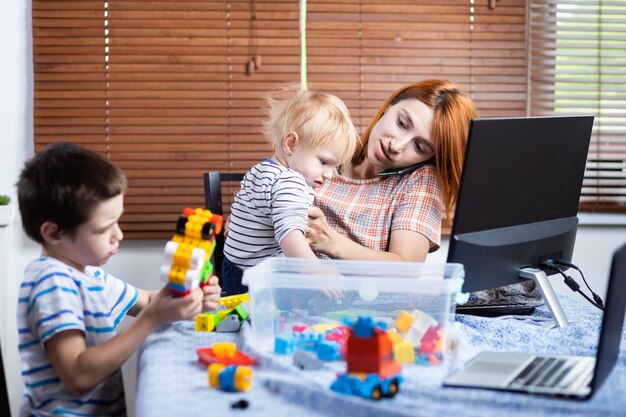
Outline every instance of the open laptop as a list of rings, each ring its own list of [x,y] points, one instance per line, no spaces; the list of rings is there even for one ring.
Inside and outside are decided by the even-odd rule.
[[[605,311],[603,317],[596,357],[558,356],[548,356],[517,353],[493,352],[482,352],[463,369],[449,377],[443,385],[448,386],[482,388],[569,397],[588,400],[600,387],[612,370],[617,360],[626,306],[626,244],[614,253],[611,268],[607,292]]]

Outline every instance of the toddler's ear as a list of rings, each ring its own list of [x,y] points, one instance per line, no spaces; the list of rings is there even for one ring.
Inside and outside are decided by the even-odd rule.
[[[40,228],[40,232],[43,239],[45,243],[50,244],[55,244],[59,242],[63,234],[56,223],[48,221],[42,224]]]
[[[296,147],[296,143],[298,142],[299,138],[297,133],[293,131],[289,131],[284,135],[283,140],[283,153],[286,155],[290,155],[294,152]]]

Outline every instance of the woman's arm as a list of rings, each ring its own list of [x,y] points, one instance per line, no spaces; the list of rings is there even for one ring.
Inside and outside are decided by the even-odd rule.
[[[426,259],[430,246],[429,240],[422,234],[406,230],[399,230],[391,233],[389,248],[388,252],[369,249],[340,234],[329,226],[323,213],[319,208],[313,207],[309,212],[307,239],[313,251],[324,254],[334,259],[357,260],[399,261],[416,262],[422,262]]]

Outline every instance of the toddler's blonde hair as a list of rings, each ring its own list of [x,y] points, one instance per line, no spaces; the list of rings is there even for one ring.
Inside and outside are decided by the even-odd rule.
[[[268,104],[268,111],[266,119],[263,125],[263,134],[267,137],[275,151],[280,150],[285,133],[292,131],[297,132],[301,145],[311,150],[326,149],[339,152],[339,165],[343,165],[351,160],[359,141],[359,136],[352,122],[348,109],[341,99],[331,94],[309,91],[302,91],[295,85],[287,85],[281,89],[267,95],[265,99]]]

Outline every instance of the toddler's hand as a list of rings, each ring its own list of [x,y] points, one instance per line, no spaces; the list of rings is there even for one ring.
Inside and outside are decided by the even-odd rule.
[[[198,288],[184,297],[172,297],[167,286],[155,293],[150,297],[150,302],[146,307],[145,313],[152,317],[157,325],[171,322],[179,320],[191,320],[197,315],[201,313],[203,297],[203,291]]]
[[[202,288],[203,293],[202,306],[202,311],[208,311],[215,310],[220,299],[221,292],[221,288],[219,285],[219,280],[217,276],[214,275],[209,278],[208,284]]]
[[[336,289],[323,289],[322,292],[326,298],[336,301],[344,298],[344,294],[342,290]]]
[[[222,232],[225,239],[227,237],[230,223],[230,213],[226,218],[223,223],[223,229],[222,227],[223,232]]]

